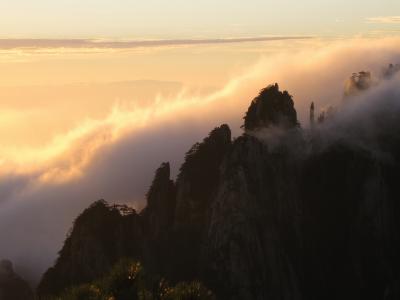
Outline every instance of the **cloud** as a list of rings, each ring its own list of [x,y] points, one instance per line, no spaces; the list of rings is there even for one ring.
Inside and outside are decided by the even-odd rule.
[[[176,175],[185,153],[193,143],[202,139],[212,128],[226,122],[232,127],[234,135],[239,135],[243,115],[252,99],[260,89],[271,83],[279,82],[282,89],[287,89],[294,97],[295,105],[302,123],[306,124],[310,102],[315,101],[317,110],[342,101],[344,82],[352,72],[366,69],[376,73],[381,72],[381,67],[391,62],[400,62],[400,38],[381,39],[361,39],[329,42],[323,41],[298,50],[291,49],[266,57],[233,78],[218,90],[200,95],[184,90],[177,96],[171,96],[156,100],[144,106],[116,105],[110,113],[104,118],[86,120],[41,148],[16,149],[4,156],[0,176],[0,256],[14,260],[17,270],[22,270],[24,275],[35,283],[43,271],[51,265],[75,217],[93,201],[103,198],[111,202],[128,203],[138,208],[143,207],[145,194],[150,184],[154,172],[161,162],[170,160],[174,175]]]
[[[25,48],[35,49],[58,48],[71,48],[94,49],[127,49],[149,47],[176,46],[201,45],[208,44],[224,44],[237,43],[262,42],[284,40],[292,40],[309,39],[312,37],[304,36],[275,36],[263,37],[258,37],[228,38],[206,39],[180,39],[158,40],[125,40],[113,41],[97,39],[0,39],[0,49],[5,50]]]
[[[378,17],[372,17],[366,18],[366,22],[368,23],[381,24],[400,24],[400,16],[382,16]]]

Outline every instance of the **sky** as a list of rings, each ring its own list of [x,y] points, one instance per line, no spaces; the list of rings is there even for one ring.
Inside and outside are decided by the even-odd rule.
[[[223,37],[257,35],[344,35],[364,33],[374,30],[398,30],[399,19],[388,19],[388,17],[400,16],[400,3],[396,0],[304,0],[300,1],[290,0],[273,1],[269,0],[209,0],[197,1],[175,0],[166,1],[162,0],[84,0],[42,0],[38,1],[24,0],[1,0],[0,5],[0,37],[41,38],[93,38],[130,39],[206,37]]]
[[[170,161],[175,177],[186,151],[216,126],[228,122],[236,136],[241,133],[242,116],[251,100],[266,85],[277,82],[292,94],[301,121],[306,120],[309,101],[315,101],[319,111],[341,100],[343,84],[352,72],[369,69],[379,74],[381,67],[391,63],[400,63],[400,0],[363,1],[325,0],[282,1],[250,0],[157,1],[127,0],[0,0],[0,241],[7,240],[7,247],[0,248],[0,258],[11,258],[29,279],[36,283],[41,274],[53,261],[74,218],[93,201],[103,198],[111,202],[128,203],[139,209],[144,206],[144,198],[155,170],[164,161]]]

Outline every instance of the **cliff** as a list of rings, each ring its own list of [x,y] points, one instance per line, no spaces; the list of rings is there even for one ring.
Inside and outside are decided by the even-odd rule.
[[[292,99],[288,92],[280,92],[278,85],[270,85],[253,100],[245,117],[245,133],[233,141],[227,124],[216,128],[200,143],[195,144],[188,152],[176,181],[171,180],[169,164],[164,162],[156,172],[155,178],[147,195],[147,207],[138,214],[134,211],[121,210],[102,201],[95,203],[78,217],[54,267],[45,274],[38,290],[40,295],[58,294],[68,287],[89,282],[104,275],[119,258],[128,257],[141,261],[149,272],[174,282],[199,279],[221,299],[400,299],[400,204],[400,191],[397,186],[400,167],[400,112],[392,112],[389,118],[379,106],[354,121],[329,120],[330,124],[321,124],[308,130],[299,127]]]

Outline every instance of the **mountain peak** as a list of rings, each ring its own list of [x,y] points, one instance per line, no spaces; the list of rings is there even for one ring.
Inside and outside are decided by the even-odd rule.
[[[33,294],[29,286],[26,281],[19,277],[14,271],[12,262],[8,260],[0,260],[0,299],[3,300],[9,299],[16,300],[28,300],[33,299]]]
[[[244,124],[243,126],[246,131],[269,127],[273,126],[278,127],[290,128],[298,126],[297,113],[294,107],[294,103],[291,95],[286,91],[280,91],[277,83],[276,83],[261,90],[258,96],[252,101],[244,118]]]

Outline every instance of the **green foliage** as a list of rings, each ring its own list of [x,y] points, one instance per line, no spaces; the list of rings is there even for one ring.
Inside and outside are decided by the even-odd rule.
[[[169,289],[165,295],[162,299],[167,300],[207,300],[216,299],[212,292],[205,287],[198,281],[186,283],[179,283],[174,287]]]
[[[102,300],[108,299],[102,295],[101,291],[96,285],[90,284],[86,284],[78,287],[74,287],[69,289],[62,297],[55,299],[70,300]]]
[[[140,263],[129,259],[122,259],[114,266],[108,275],[101,279],[92,283],[70,288],[65,291],[60,297],[53,298],[47,300],[211,300],[216,299],[213,293],[197,281],[186,283],[179,283],[172,287],[168,282],[163,279],[157,279],[146,274]]]
[[[119,300],[138,299],[139,291],[145,289],[142,267],[140,263],[132,261],[128,259],[123,259],[115,265],[110,274],[103,279],[100,283],[100,287],[104,290],[106,294]]]

